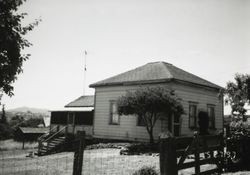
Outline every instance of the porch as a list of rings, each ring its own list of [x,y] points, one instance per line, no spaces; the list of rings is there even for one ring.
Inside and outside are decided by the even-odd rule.
[[[87,137],[88,136],[92,136],[93,134],[93,113],[94,111],[92,107],[88,107],[87,109],[86,107],[84,108],[76,109],[78,108],[69,109],[69,108],[61,110],[51,111],[51,116],[50,133],[54,133],[59,131],[62,130],[60,134],[70,135],[74,135],[79,131],[85,131]]]

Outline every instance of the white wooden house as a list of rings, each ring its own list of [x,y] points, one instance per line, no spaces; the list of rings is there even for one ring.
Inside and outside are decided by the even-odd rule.
[[[176,94],[182,99],[182,103],[184,107],[185,113],[178,119],[171,118],[168,120],[159,120],[154,127],[154,137],[157,138],[160,133],[164,131],[169,130],[176,136],[192,135],[194,130],[198,128],[198,112],[201,110],[207,110],[210,121],[209,125],[210,127],[210,133],[218,132],[222,130],[223,126],[223,98],[218,97],[221,87],[217,85],[185,71],[171,64],[164,62],[152,62],[129,71],[98,82],[90,85],[90,87],[95,88],[94,119],[93,125],[94,127],[93,131],[94,137],[102,138],[146,141],[150,140],[148,134],[144,126],[141,126],[140,120],[138,118],[129,116],[118,116],[117,111],[116,101],[121,95],[125,95],[127,91],[133,91],[142,86],[163,86],[171,90],[175,90]]]

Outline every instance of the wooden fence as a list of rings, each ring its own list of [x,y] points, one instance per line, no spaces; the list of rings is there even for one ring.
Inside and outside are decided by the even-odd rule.
[[[179,170],[190,168],[195,168],[195,175],[202,175],[222,172],[223,158],[223,151],[224,147],[223,140],[223,135],[216,135],[200,136],[197,134],[195,134],[194,137],[182,137],[176,138],[169,136],[165,138],[161,138],[160,143],[160,169],[161,175],[177,175]],[[200,166],[207,164],[215,164],[216,166],[215,168],[205,171],[201,172]],[[185,161],[188,156],[194,157],[189,161]]]

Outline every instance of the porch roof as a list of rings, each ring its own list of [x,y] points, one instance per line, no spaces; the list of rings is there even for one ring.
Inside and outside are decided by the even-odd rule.
[[[94,97],[93,95],[90,95],[86,96],[81,96],[73,101],[69,103],[66,105],[64,106],[68,108],[71,107],[77,108],[78,107],[93,107],[94,105]]]
[[[65,108],[64,108],[52,110],[49,112],[89,112],[94,110],[94,107],[67,107]]]

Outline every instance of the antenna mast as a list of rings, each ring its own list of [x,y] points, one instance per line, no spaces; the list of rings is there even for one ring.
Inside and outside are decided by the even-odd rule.
[[[86,66],[87,52],[85,49],[84,54],[84,74],[83,87],[83,95],[85,95],[85,91],[86,79],[86,70],[87,72]]]

